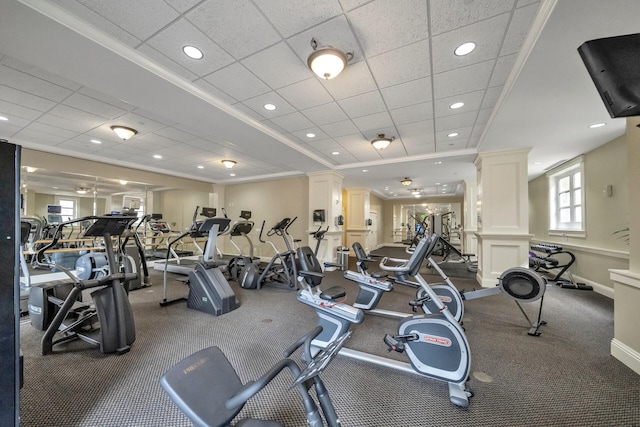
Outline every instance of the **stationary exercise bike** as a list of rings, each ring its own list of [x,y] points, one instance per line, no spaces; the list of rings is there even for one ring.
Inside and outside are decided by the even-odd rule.
[[[401,318],[412,316],[411,314],[397,312],[376,308],[384,293],[391,291],[395,284],[418,288],[419,302],[412,301],[408,302],[413,308],[414,313],[416,307],[421,307],[426,314],[439,312],[437,304],[424,292],[420,286],[401,274],[397,277],[383,272],[369,273],[367,264],[375,261],[366,252],[359,242],[355,242],[352,247],[356,256],[358,272],[348,270],[344,272],[344,277],[359,284],[359,291],[354,306],[368,313],[393,318]],[[448,309],[457,321],[461,323],[464,313],[464,307],[461,295],[453,285],[439,283],[430,285],[431,289],[437,294],[440,301],[446,305]],[[387,258],[387,262],[402,264],[407,263],[406,259]]]
[[[397,335],[385,335],[384,339],[389,351],[406,352],[410,363],[399,361],[345,348],[341,349],[340,354],[379,365],[443,381],[448,383],[450,401],[459,407],[468,407],[472,392],[465,387],[470,370],[470,354],[469,345],[462,327],[419,273],[422,261],[434,247],[438,240],[426,237],[419,241],[410,259],[399,265],[388,265],[388,258],[383,258],[379,265],[381,269],[392,273],[414,277],[418,284],[433,300],[440,311],[436,314],[428,314],[409,317],[400,320]],[[363,311],[345,303],[346,292],[342,288],[335,286],[324,291],[318,289],[323,277],[321,266],[311,250],[304,247],[298,249],[298,257],[300,261],[299,280],[302,288],[297,295],[297,299],[315,310],[318,317],[318,325],[323,326],[323,331],[311,344],[318,348],[323,348],[347,331],[352,323],[361,323],[363,319]]]
[[[183,413],[197,426],[221,427],[230,426],[230,422],[238,415],[247,401],[269,384],[284,368],[289,368],[294,378],[291,388],[295,387],[301,395],[308,425],[312,427],[323,427],[322,415],[329,427],[337,427],[341,425],[327,390],[319,376],[350,336],[350,330],[331,343],[321,352],[312,357],[311,342],[323,329],[317,326],[284,351],[284,358],[260,378],[243,385],[237,373],[223,353],[218,347],[209,347],[193,354],[182,360],[161,377],[160,383],[164,390]],[[235,426],[256,427],[282,427],[282,424],[272,421],[253,419],[244,419]],[[302,361],[307,365],[303,370],[290,357],[301,345],[303,349]],[[320,405],[322,416],[309,392],[313,386]]]

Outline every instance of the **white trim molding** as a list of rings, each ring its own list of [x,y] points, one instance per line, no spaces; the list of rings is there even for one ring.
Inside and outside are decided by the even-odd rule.
[[[616,339],[614,338],[611,342],[611,355],[620,361],[631,369],[635,372],[640,375],[640,353]]]

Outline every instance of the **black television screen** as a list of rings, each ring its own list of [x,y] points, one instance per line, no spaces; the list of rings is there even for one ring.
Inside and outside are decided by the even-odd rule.
[[[208,218],[212,218],[216,216],[216,208],[204,207],[202,207],[200,214],[202,216],[204,216]]]
[[[151,215],[151,219],[155,220],[159,220],[163,219],[163,217],[162,213],[152,213]]]
[[[240,214],[240,218],[247,220],[251,219],[252,213],[253,212],[249,211],[242,210]]]
[[[58,205],[47,205],[47,213],[50,214],[61,214],[62,212],[62,206]]]
[[[598,39],[585,42],[577,49],[602,99],[607,110],[612,118],[633,116],[640,115],[640,54],[640,34],[632,34]]]

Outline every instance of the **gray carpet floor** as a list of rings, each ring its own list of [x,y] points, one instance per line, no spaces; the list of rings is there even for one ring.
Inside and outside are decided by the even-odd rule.
[[[514,302],[501,295],[466,302],[464,325],[471,348],[472,372],[469,385],[475,394],[468,409],[460,409],[449,402],[446,383],[337,356],[322,375],[344,426],[640,426],[640,376],[609,355],[613,333],[613,301],[593,292],[548,287],[544,302],[542,336],[527,336],[528,325]],[[120,356],[103,354],[81,341],[59,346],[54,355],[40,355],[41,334],[24,318],[21,327],[21,347],[25,357],[24,384],[20,396],[22,426],[191,426],[158,385],[160,376],[177,361],[203,348],[214,345],[222,348],[244,382],[257,378],[279,360],[284,349],[316,324],[315,311],[297,301],[294,292],[272,288],[245,290],[230,282],[240,302],[240,308],[218,317],[188,309],[184,303],[162,307],[162,274],[152,271],[152,286],[129,293],[136,321],[136,340],[129,353]],[[286,426],[304,427],[305,419],[296,390],[289,390],[291,376],[281,375],[245,406],[241,414],[278,420]],[[349,347],[405,361],[405,354],[387,353],[382,337],[395,332],[397,321],[368,315],[362,324],[354,326]],[[408,302],[416,290],[400,286],[383,297],[380,308],[409,312]],[[340,285],[347,289],[350,303],[355,299],[357,286],[343,278],[341,272],[327,272],[323,286]],[[169,282],[170,296],[186,296],[189,289],[172,275]],[[451,277],[458,288],[469,290],[477,286],[472,279]],[[431,284],[442,281],[425,270],[425,277]],[[524,307],[534,318],[537,304]]]

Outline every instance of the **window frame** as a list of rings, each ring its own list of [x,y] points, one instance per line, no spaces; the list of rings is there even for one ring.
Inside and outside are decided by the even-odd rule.
[[[580,237],[586,237],[586,195],[585,186],[584,157],[580,156],[568,162],[567,162],[547,173],[549,197],[549,235]],[[561,193],[569,195],[569,207],[572,217],[570,222],[562,222],[560,218],[560,201]],[[569,189],[561,192],[559,188],[559,182],[563,179],[569,177]],[[580,173],[580,187],[575,186],[575,174]],[[575,211],[578,206],[580,207],[580,220],[576,222]],[[574,200],[576,190],[580,190],[580,201]]]

